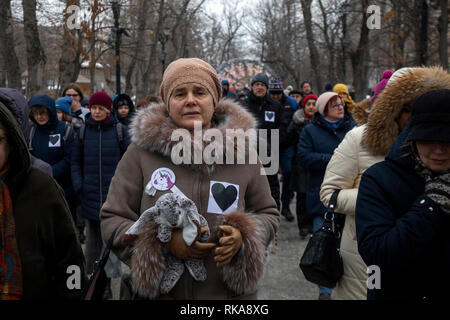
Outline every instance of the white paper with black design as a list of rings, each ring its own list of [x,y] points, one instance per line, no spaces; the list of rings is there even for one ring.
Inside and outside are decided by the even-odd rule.
[[[268,122],[275,122],[275,112],[271,111],[265,111],[265,121]]]
[[[49,135],[49,142],[48,147],[61,147],[61,135],[59,134],[55,134],[53,135]]]
[[[229,213],[234,211],[238,209],[239,191],[239,185],[225,182],[217,181],[210,181],[210,188],[208,206],[207,212],[212,213],[220,214],[224,214]]]

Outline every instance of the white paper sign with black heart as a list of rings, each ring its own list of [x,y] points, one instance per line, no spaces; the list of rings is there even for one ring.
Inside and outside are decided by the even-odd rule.
[[[271,111],[265,111],[265,121],[268,122],[275,122],[275,112]]]
[[[239,185],[225,182],[217,181],[210,181],[210,188],[208,206],[208,213],[223,214],[230,213],[237,210],[238,206],[239,194]]]
[[[61,147],[61,135],[59,134],[55,134],[53,135],[49,135],[49,143],[48,147]]]

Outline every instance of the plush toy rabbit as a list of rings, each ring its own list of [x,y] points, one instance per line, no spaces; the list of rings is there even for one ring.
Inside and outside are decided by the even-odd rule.
[[[205,218],[199,214],[193,201],[185,197],[172,193],[166,193],[157,200],[154,206],[144,211],[140,217],[125,234],[131,235],[138,235],[145,231],[148,224],[152,223],[157,225],[157,237],[161,242],[166,243],[170,241],[173,229],[182,229],[183,239],[189,247],[194,241],[207,242],[210,235],[209,227]],[[202,259],[193,259],[184,261],[175,257],[168,252],[165,252],[164,269],[159,286],[159,291],[163,294],[168,293],[175,285],[184,272],[185,266],[196,281],[206,281],[206,269]],[[200,232],[200,227],[205,227],[209,229],[201,235]]]

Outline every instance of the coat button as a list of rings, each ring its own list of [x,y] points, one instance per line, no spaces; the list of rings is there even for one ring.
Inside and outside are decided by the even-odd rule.
[[[425,202],[425,200],[421,200],[420,203],[420,204],[424,204]]]
[[[432,212],[433,210],[433,208],[432,207],[427,208],[430,209],[428,210]]]

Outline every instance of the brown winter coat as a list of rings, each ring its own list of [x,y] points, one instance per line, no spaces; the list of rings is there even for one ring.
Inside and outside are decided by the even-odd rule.
[[[363,115],[362,111],[370,109],[370,114],[365,125],[363,117],[357,117],[361,119],[360,126],[349,132],[334,153],[328,165],[320,193],[322,203],[327,206],[334,190],[341,189],[337,201],[336,211],[346,215],[346,219],[341,242],[341,251],[344,267],[344,274],[335,288],[336,298],[342,300],[366,299],[367,291],[366,281],[367,277],[366,271],[367,267],[359,254],[356,235],[355,215],[356,201],[358,194],[358,188],[362,175],[366,169],[378,162],[383,161],[385,156],[391,145],[397,138],[399,130],[396,120],[405,104],[411,104],[420,96],[431,89],[450,88],[450,75],[444,71],[434,68],[416,68],[387,85],[370,108],[370,100],[364,100],[358,104],[358,114]]]
[[[243,245],[228,267],[216,268],[212,255],[204,259],[208,279],[204,282],[195,282],[187,270],[169,294],[159,298],[178,299],[227,299],[235,297],[256,298],[257,284],[262,275],[266,257],[266,248],[276,233],[279,223],[279,213],[272,197],[266,176],[260,174],[260,164],[202,165],[188,164],[175,165],[171,160],[171,151],[177,141],[171,141],[171,134],[177,127],[169,117],[164,103],[139,110],[137,115],[130,128],[132,142],[119,164],[111,183],[107,199],[101,210],[101,226],[103,239],[108,239],[114,229],[118,227],[113,249],[120,259],[131,267],[134,288],[142,296],[149,298],[157,297],[158,284],[165,265],[162,255],[167,249],[157,240],[154,228],[148,227],[146,234],[141,234],[133,247],[124,244],[124,234],[145,210],[153,206],[158,198],[167,191],[157,191],[154,197],[143,192],[155,169],[165,167],[171,169],[176,177],[175,186],[196,204],[198,210],[206,219],[211,230],[210,242],[218,242],[219,234],[218,227],[221,223],[236,226],[242,233]],[[225,129],[241,128],[245,130],[254,127],[254,120],[250,114],[234,102],[223,100],[216,106],[212,127],[221,131],[225,137]],[[237,212],[223,215],[208,212],[208,202],[210,198],[210,181],[226,182],[239,186]]]

